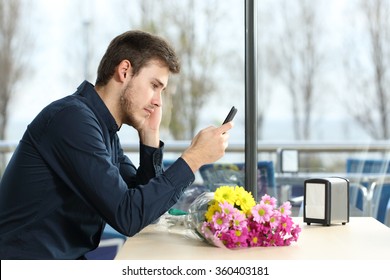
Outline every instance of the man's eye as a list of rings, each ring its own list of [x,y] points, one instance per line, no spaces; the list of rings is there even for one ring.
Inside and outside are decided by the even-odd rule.
[[[153,89],[157,89],[158,87],[158,85],[154,83],[152,83],[152,85]]]

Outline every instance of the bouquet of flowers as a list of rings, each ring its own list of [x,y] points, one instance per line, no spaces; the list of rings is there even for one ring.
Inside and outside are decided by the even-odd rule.
[[[246,191],[243,187],[220,186],[214,193],[206,193],[193,202],[193,206],[189,211],[193,218],[190,222],[199,235],[215,246],[231,248],[236,248],[262,246],[289,246],[293,241],[297,241],[301,230],[299,226],[295,224],[290,216],[291,212],[291,206],[290,202],[286,202],[277,208],[276,199],[266,194],[262,197],[260,202],[256,203],[251,193]]]

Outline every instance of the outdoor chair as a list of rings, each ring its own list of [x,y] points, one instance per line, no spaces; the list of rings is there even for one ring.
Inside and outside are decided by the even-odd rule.
[[[349,158],[346,163],[346,169],[347,173],[355,174],[361,174],[362,182],[359,184],[367,189],[368,214],[383,223],[385,222],[386,209],[390,196],[390,181],[385,181],[385,176],[390,174],[390,166],[388,160],[376,159],[363,159]],[[362,195],[358,195],[356,202],[358,208],[363,209],[364,200]],[[371,174],[372,175],[380,175],[376,180],[365,180],[364,177]]]

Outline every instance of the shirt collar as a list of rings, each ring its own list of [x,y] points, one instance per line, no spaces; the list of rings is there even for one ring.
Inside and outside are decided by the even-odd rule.
[[[111,135],[119,131],[120,127],[117,124],[114,118],[103,101],[98,94],[95,89],[93,85],[87,81],[83,81],[77,89],[76,94],[84,97],[87,104],[94,112],[97,115],[104,121]]]

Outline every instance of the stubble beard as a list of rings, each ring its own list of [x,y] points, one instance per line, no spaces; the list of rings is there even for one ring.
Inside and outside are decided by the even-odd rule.
[[[125,88],[123,90],[120,97],[120,104],[123,122],[124,123],[128,125],[133,126],[135,127],[136,121],[132,113],[133,111],[134,113],[133,107],[134,107],[133,103],[131,99],[132,93],[132,84],[130,81]]]

